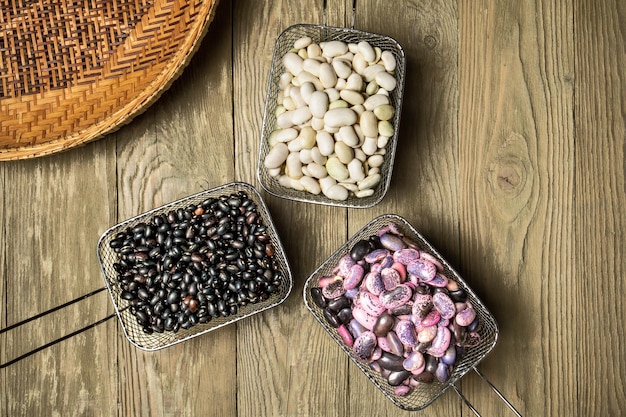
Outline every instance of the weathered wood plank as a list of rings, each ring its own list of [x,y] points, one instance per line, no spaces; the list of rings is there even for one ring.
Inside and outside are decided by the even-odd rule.
[[[573,193],[576,204],[574,227],[575,255],[573,261],[575,270],[576,306],[574,313],[582,313],[575,321],[576,327],[567,334],[571,347],[576,347],[578,389],[576,393],[576,415],[626,415],[626,380],[623,366],[618,358],[626,356],[626,347],[623,340],[626,305],[624,301],[626,266],[625,246],[626,214],[623,208],[626,204],[626,121],[624,112],[626,100],[626,82],[623,69],[626,65],[626,3],[618,1],[594,2],[577,1],[574,7],[574,17],[576,60],[575,82],[576,90],[574,107],[576,116],[575,183]]]
[[[357,1],[355,28],[391,36],[401,44],[406,54],[406,80],[396,157],[391,185],[388,194],[379,205],[367,210],[351,210],[349,214],[351,234],[376,216],[385,213],[396,213],[406,218],[454,263],[458,254],[458,215],[457,208],[458,140],[457,124],[458,102],[457,69],[457,18],[456,1],[439,1],[429,2],[403,1],[391,7],[384,0]],[[351,370],[350,388],[353,392],[350,408],[357,415],[368,412],[372,407],[381,411],[379,415],[409,415],[396,407],[359,374],[359,370],[354,366]],[[429,415],[459,415],[459,405],[452,394],[446,394],[427,408]],[[370,398],[367,403],[359,398]]]
[[[113,149],[110,143],[102,141],[52,157],[6,163],[3,168],[13,179],[4,186],[3,244],[8,254],[2,268],[7,297],[3,301],[6,318],[5,324],[10,325],[89,292],[103,285],[95,254],[95,245],[103,224],[108,223],[109,213],[107,204],[92,204],[107,195],[111,180],[103,174],[111,167],[107,154]],[[3,370],[3,395],[7,400],[3,407],[7,415],[40,415],[50,413],[62,415],[77,415],[81,414],[108,415],[115,411],[115,368],[110,366],[111,352],[110,347],[97,341],[106,339],[110,326],[105,325],[88,331],[18,362]],[[4,334],[3,360],[9,360],[106,316],[110,303],[103,293],[85,302]]]
[[[345,210],[322,206],[287,201],[264,194],[279,233],[284,244],[294,277],[294,287],[290,296],[284,304],[238,324],[238,412],[240,416],[273,415],[277,416],[318,415],[337,416],[346,415],[346,391],[340,387],[345,387],[345,358],[305,308],[302,297],[303,282],[316,267],[345,236]],[[303,23],[322,23],[322,1],[312,2],[281,1],[260,3],[249,1],[235,4],[236,22],[234,46],[235,60],[235,127],[237,143],[237,177],[257,184],[255,172],[267,83],[275,41],[282,31],[292,24]],[[338,18],[331,12],[327,17],[330,25]]]
[[[119,141],[118,162],[119,216],[123,219],[179,198],[232,181],[234,177],[232,113],[231,8],[225,3],[218,7],[216,16],[199,50],[181,76],[155,106],[118,133]],[[122,415],[139,415],[160,416],[235,415],[236,406],[235,375],[236,351],[236,333],[234,327],[228,327],[157,352],[143,352],[120,338],[120,406]]]
[[[574,309],[574,287],[555,277],[568,277],[574,273],[571,263],[573,253],[573,174],[574,138],[573,89],[570,80],[573,72],[572,11],[565,2],[559,4],[492,2],[460,2],[459,76],[460,84],[460,222],[464,271],[500,325],[499,345],[480,367],[524,415],[557,414],[574,414],[577,360],[571,346],[575,343],[576,323],[571,320]],[[493,395],[490,400],[480,401],[480,409],[489,415],[507,414],[504,404]],[[463,385],[471,396],[484,391],[485,386],[475,377]]]

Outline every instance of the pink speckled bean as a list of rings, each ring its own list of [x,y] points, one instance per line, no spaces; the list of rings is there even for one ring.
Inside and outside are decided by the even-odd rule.
[[[408,320],[400,320],[396,326],[396,333],[401,342],[406,346],[410,347],[412,348],[418,344],[417,337],[413,323]]]
[[[371,271],[372,272],[367,273],[364,279],[364,284],[368,291],[373,294],[379,296],[385,289],[385,287],[380,273]]]
[[[348,346],[352,347],[354,341],[352,335],[345,325],[341,324],[337,329],[337,331],[344,343]]]
[[[371,331],[377,319],[376,317],[369,314],[362,308],[358,306],[354,306],[352,312],[353,318],[361,324],[362,326]]]
[[[381,303],[378,297],[366,291],[360,291],[355,300],[355,305],[361,308],[368,314],[377,318],[379,316],[383,313],[386,309]]]
[[[385,249],[376,249],[371,252],[367,255],[366,255],[364,259],[367,263],[372,264],[381,260],[390,255],[389,251]]]
[[[417,337],[418,337],[418,342],[421,343],[430,343],[435,337],[437,333],[437,327],[439,326],[433,325],[433,326],[423,327],[420,332],[419,330]]]
[[[423,259],[419,259],[412,262],[407,265],[407,271],[409,274],[417,276],[419,280],[424,282],[428,282],[434,278],[437,272],[435,265]]]
[[[394,253],[393,256],[395,261],[404,264],[402,265],[407,265],[410,263],[420,259],[420,251],[416,249],[412,248],[406,248],[401,250]]]
[[[428,327],[436,325],[439,321],[440,321],[441,317],[440,313],[436,310],[432,310],[422,319],[421,323],[424,327]]]
[[[395,261],[394,262],[391,267],[392,268],[394,269],[399,273],[400,277],[400,283],[404,283],[406,280],[406,276],[407,274],[405,265],[399,262]]]
[[[475,310],[470,306],[472,305],[467,304],[466,308],[457,313],[455,317],[455,321],[461,326],[469,326],[473,322],[476,317]]]
[[[349,270],[347,275],[344,278],[343,283],[344,289],[349,290],[356,288],[360,284],[362,279],[364,275],[364,270],[362,266],[358,264],[354,264]]]
[[[443,266],[439,260],[434,256],[431,254],[427,252],[421,252],[420,255],[421,258],[428,261],[434,265],[436,266],[438,272],[442,272],[443,270]]]
[[[400,273],[395,269],[391,267],[382,269],[381,273],[381,277],[386,291],[393,290],[397,285],[401,283],[401,278]]]
[[[377,345],[377,339],[375,335],[371,331],[366,331],[359,336],[354,342],[352,348],[353,352],[357,358],[363,361],[369,361]]]
[[[382,305],[388,309],[392,310],[405,304],[411,298],[412,294],[411,289],[404,284],[399,284],[392,290],[383,292],[380,296],[380,301]]]
[[[347,254],[340,259],[338,264],[337,266],[338,270],[338,274],[345,278],[346,277],[347,277],[350,272],[350,269],[357,263],[349,256],[351,255]]]
[[[447,349],[450,343],[451,339],[451,334],[450,330],[446,327],[441,326],[437,326],[437,333],[430,346],[427,351],[430,355],[438,358],[443,356]]]
[[[400,396],[406,396],[411,390],[411,388],[409,386],[405,385],[400,385],[396,387],[395,386],[394,393],[395,395]]]
[[[447,286],[448,280],[444,275],[440,274],[436,274],[434,278],[428,282],[428,284],[434,287],[438,287],[442,288]]]
[[[433,295],[433,303],[434,307],[441,315],[441,317],[449,319],[453,318],[456,313],[456,309],[454,303],[447,294],[442,292],[438,292]]]

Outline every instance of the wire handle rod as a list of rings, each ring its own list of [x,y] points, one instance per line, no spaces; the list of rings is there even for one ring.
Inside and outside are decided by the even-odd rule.
[[[480,372],[475,366],[472,368],[479,376],[499,397],[517,417],[523,417],[515,408],[510,401],[508,401],[502,393],[486,378],[482,372]],[[460,389],[453,383],[452,386],[456,393],[477,417],[481,417],[481,415],[475,407],[471,403],[462,393]]]
[[[116,313],[112,313],[104,318],[75,331],[65,335],[25,353],[5,363],[0,363],[0,369],[5,368],[30,356],[45,349],[72,337],[79,334],[107,321],[116,315]],[[0,335],[35,320],[93,296],[106,289],[106,287],[103,287],[69,301],[45,311],[23,320],[15,323],[0,330]]]

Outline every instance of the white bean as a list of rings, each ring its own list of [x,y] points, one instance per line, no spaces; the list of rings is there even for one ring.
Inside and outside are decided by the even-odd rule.
[[[316,132],[312,127],[308,126],[303,126],[298,136],[302,140],[302,149],[311,149],[316,143]]]
[[[357,44],[358,52],[362,54],[364,59],[369,63],[373,63],[375,61],[376,55],[376,54],[373,48],[369,43],[365,41],[362,41]]]
[[[360,190],[355,192],[355,196],[358,198],[363,198],[368,197],[374,194],[374,190],[372,189],[367,189],[363,190]]]
[[[294,48],[297,49],[307,48],[312,42],[312,39],[309,37],[301,37],[294,42]]]
[[[351,75],[347,77],[346,82],[346,88],[352,90],[359,92],[363,91],[364,82],[363,84],[363,79],[360,75],[356,73],[352,73]]]
[[[340,185],[334,185],[330,187],[323,193],[329,198],[335,200],[343,201],[347,199],[349,194],[348,190]]]
[[[305,106],[306,107],[301,107],[297,109],[292,112],[291,121],[293,125],[300,125],[310,120],[312,116],[309,107]]]
[[[299,153],[300,160],[302,164],[307,165],[313,162],[313,160],[311,154],[311,149],[302,149]]]
[[[368,82],[369,82],[375,79],[376,75],[381,72],[387,74],[383,66],[379,64],[373,64],[375,65],[370,65],[365,68],[362,72],[363,79]],[[380,82],[377,81],[378,85],[381,86]]]
[[[381,136],[391,137],[394,133],[394,129],[390,122],[388,121],[383,120],[378,122],[378,132],[379,132]]]
[[[319,182],[313,178],[309,176],[303,176],[300,180],[301,185],[303,186],[305,190],[313,194],[317,195],[321,193],[321,188]]]
[[[333,69],[334,69],[338,77],[342,78],[343,79],[347,79],[352,73],[352,69],[349,63],[342,59],[334,59],[332,62]]]
[[[321,64],[320,61],[319,61],[315,59],[309,58],[303,61],[303,70],[308,72],[313,75],[317,77],[319,77],[320,73],[320,68]]]
[[[325,176],[327,177],[320,178],[319,181],[322,191],[324,194],[333,186],[337,184],[337,181],[333,178],[329,176]]]
[[[336,157],[330,157],[326,163],[326,168],[328,175],[334,178],[335,180],[340,181],[347,179],[349,177],[349,173],[347,167]]]
[[[299,153],[297,152],[291,152],[288,156],[286,160],[286,173],[292,178],[298,178],[302,177],[302,164],[300,160]]]
[[[384,161],[384,157],[381,155],[371,155],[367,160],[368,165],[372,168],[377,168],[381,166],[382,165]]]
[[[378,137],[378,127],[377,125],[378,121],[375,115],[372,111],[367,110],[362,113],[359,120],[359,123],[364,136],[367,137]]]
[[[348,108],[335,108],[327,111],[324,117],[324,121],[327,126],[332,127],[337,127],[346,126],[354,124],[357,120],[357,114],[352,110]]]
[[[313,58],[321,56],[321,49],[318,44],[314,43],[313,43],[308,46],[307,47],[307,54],[309,58]]]
[[[330,88],[324,90],[328,96],[329,100],[329,102],[333,102],[339,100],[340,98],[340,94],[338,90],[334,88]]]
[[[359,182],[357,184],[360,190],[370,189],[377,185],[380,181],[382,176],[378,173],[374,174],[369,175]]]
[[[350,89],[344,89],[340,91],[340,97],[348,103],[352,105],[359,105],[364,103],[364,99],[361,93],[358,92]]]
[[[350,147],[343,142],[335,142],[335,153],[338,159],[345,165],[349,164],[353,160],[354,156],[354,152],[351,147]]]
[[[383,66],[383,71],[375,72],[375,79],[378,85],[383,88],[389,92],[394,90],[396,86],[396,81],[395,77],[391,74],[385,71]]]
[[[396,60],[394,54],[389,51],[382,51],[381,55],[381,59],[385,68],[386,71],[391,73],[395,70],[396,66]]]
[[[357,159],[353,159],[353,160],[349,162],[347,166],[349,173],[350,178],[356,181],[360,181],[364,179],[365,178],[365,174],[363,168],[362,162],[361,161]]]
[[[315,162],[312,162],[307,165],[307,168],[311,176],[312,176],[319,179],[326,177],[328,174],[326,168],[322,165],[319,164]]]
[[[373,137],[366,137],[361,148],[366,155],[374,155],[378,148],[377,143],[377,139]]]
[[[292,75],[297,76],[303,69],[303,59],[295,53],[289,52],[284,55],[283,59],[283,63],[285,67]]]
[[[285,163],[289,152],[287,145],[281,142],[279,142],[269,151],[265,158],[264,163],[266,168],[278,168]]]
[[[368,67],[368,64],[362,54],[358,53],[356,53],[352,61],[352,67],[358,74],[362,74],[364,70]]]
[[[357,135],[353,126],[343,126],[339,128],[339,133],[343,142],[350,147],[357,147],[360,141],[358,135]]]
[[[337,81],[337,76],[334,70],[330,64],[326,63],[321,63],[319,67],[319,79],[322,84],[323,88],[332,88],[336,85]]]
[[[331,155],[334,151],[334,140],[331,134],[325,131],[317,131],[316,137],[317,147],[321,155],[326,156]]]
[[[325,165],[327,161],[327,157],[321,153],[319,148],[317,146],[311,149],[311,156],[314,162],[323,166]]]
[[[388,104],[389,104],[389,97],[385,95],[381,94],[376,94],[367,98],[363,104],[366,110],[372,110],[381,105]]]
[[[287,129],[276,130],[275,139],[278,142],[288,142],[294,139],[298,136],[299,133],[297,129],[293,128],[285,128]]]
[[[323,54],[327,57],[334,57],[339,56],[345,54],[348,50],[347,44],[341,41],[330,41],[320,44]]]
[[[310,105],[310,101],[312,94],[316,91],[315,88],[314,84],[310,82],[306,82],[301,85],[300,89],[300,93],[303,99],[307,105]]]

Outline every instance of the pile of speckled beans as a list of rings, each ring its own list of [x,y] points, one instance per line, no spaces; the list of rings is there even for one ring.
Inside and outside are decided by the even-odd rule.
[[[324,316],[356,358],[382,374],[393,388],[396,395],[407,395],[417,385],[434,381],[447,382],[465,347],[477,345],[480,339],[478,332],[479,320],[463,289],[452,279],[444,275],[442,265],[435,256],[418,248],[416,244],[402,234],[392,222],[368,240],[360,240],[341,259],[330,275],[319,279],[319,286],[311,289],[311,297],[322,310]]]

